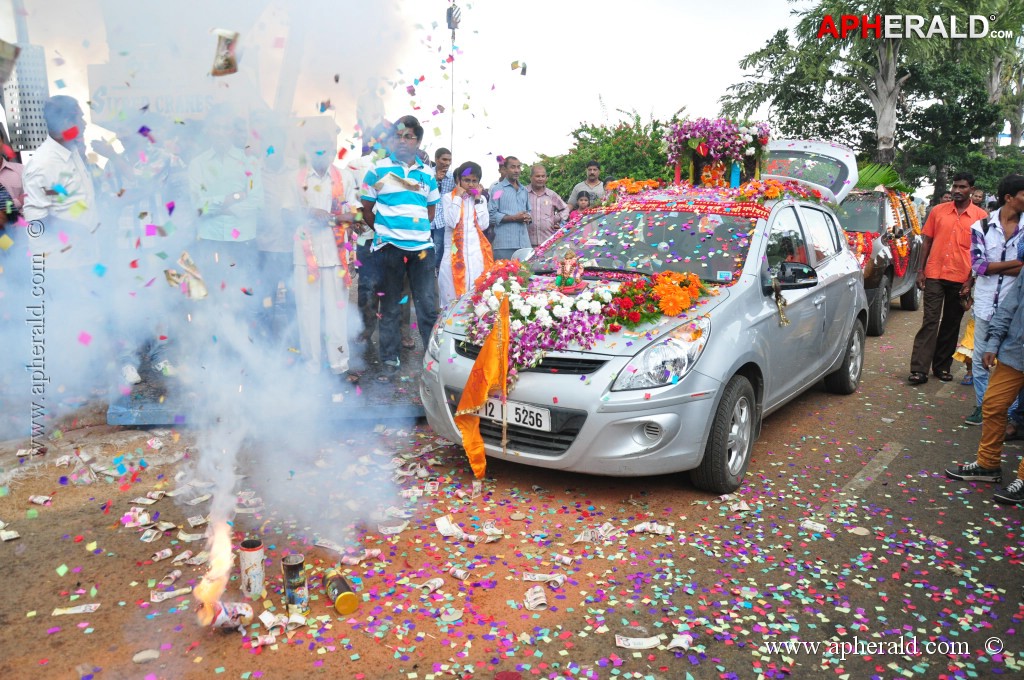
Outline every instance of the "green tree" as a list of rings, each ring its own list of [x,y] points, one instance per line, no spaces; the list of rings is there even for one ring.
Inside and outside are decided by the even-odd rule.
[[[987,80],[990,72],[988,64],[967,54],[973,48],[967,41],[944,41],[944,48],[934,60],[909,66],[910,78],[904,92],[907,100],[906,113],[900,127],[902,152],[897,164],[902,173],[914,183],[924,175],[933,177],[937,196],[945,191],[950,167],[969,170],[963,166],[963,160],[975,152],[984,150],[989,159],[995,158],[995,147],[988,148],[984,140],[993,139],[1001,126],[1002,116],[998,105],[992,102]]]
[[[727,110],[746,115],[766,103],[775,111],[792,96],[786,88],[797,85],[822,94],[832,85],[838,89],[838,96],[864,96],[874,112],[875,142],[874,161],[887,165],[894,160],[897,113],[902,87],[910,75],[900,68],[907,56],[921,41],[854,36],[844,39],[818,35],[824,18],[850,14],[860,15],[926,13],[911,10],[910,5],[927,3],[907,3],[890,0],[862,2],[843,2],[839,0],[822,0],[810,8],[794,11],[799,18],[792,43],[787,30],[781,31],[763,48],[746,56],[740,62],[741,68],[754,70],[746,80],[729,88],[730,94],[722,101]]]
[[[670,179],[670,171],[666,166],[667,160],[663,140],[668,124],[652,117],[645,123],[637,111],[628,114],[628,119],[615,124],[597,125],[582,122],[571,134],[574,143],[571,149],[563,154],[551,156],[540,153],[540,163],[546,167],[549,178],[548,186],[561,196],[567,197],[574,185],[585,178],[585,166],[591,159],[600,162],[602,178],[612,177],[616,179],[629,176],[635,179]]]
[[[990,24],[990,30],[1004,32],[1017,37],[1012,39],[996,38],[969,41],[967,47],[975,53],[971,61],[983,65],[988,104],[999,107],[1002,117],[1010,122],[1011,132],[1015,127],[1019,133],[1023,111],[1020,102],[1021,85],[1024,78],[1024,4],[1016,0],[985,0],[984,13],[995,18]],[[992,159],[996,158],[997,135],[1002,125],[985,137],[985,153]],[[1015,146],[1021,142],[1018,134]]]

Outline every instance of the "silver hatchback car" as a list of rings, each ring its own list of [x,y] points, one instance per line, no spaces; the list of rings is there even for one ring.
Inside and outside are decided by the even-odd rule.
[[[488,456],[544,467],[610,476],[639,476],[688,471],[696,487],[718,493],[731,492],[741,485],[763,417],[823,379],[830,390],[848,395],[857,389],[862,369],[867,306],[861,270],[831,209],[823,202],[804,200],[787,192],[773,200],[776,178],[765,176],[761,203],[742,201],[735,190],[679,189],[655,190],[622,200],[613,208],[596,208],[527,257],[531,288],[550,289],[562,256],[573,250],[583,263],[587,291],[621,282],[624,273],[650,275],[666,271],[696,274],[714,292],[681,316],[665,316],[637,328],[608,331],[587,349],[577,345],[546,354],[538,365],[523,370],[508,397],[505,411],[491,399],[480,412],[480,430]],[[480,347],[467,340],[474,308],[469,293],[443,311],[429,341],[419,387],[428,422],[439,435],[458,442],[462,439],[453,417]],[[857,179],[853,153],[827,143],[803,143],[791,169],[795,177],[828,177],[828,183],[813,187],[826,199],[841,199]],[[502,447],[503,418],[508,439]]]

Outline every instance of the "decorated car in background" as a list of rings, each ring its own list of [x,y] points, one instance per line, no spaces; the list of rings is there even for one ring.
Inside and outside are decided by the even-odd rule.
[[[741,485],[763,417],[823,379],[830,390],[848,395],[856,390],[861,376],[867,308],[860,268],[849,249],[834,212],[823,199],[832,198],[832,188],[765,176],[738,186],[692,187],[689,183],[654,189],[633,180],[621,182],[616,203],[590,209],[534,251],[517,253],[522,260],[502,261],[476,281],[473,289],[442,312],[428,342],[419,388],[429,424],[441,436],[463,443],[477,476],[483,475],[485,455],[537,466],[603,475],[636,476],[688,471],[697,487],[724,494]],[[844,171],[856,181],[855,164]]]
[[[917,276],[922,266],[923,239],[919,214],[911,197],[905,192],[880,186],[873,190],[856,189],[846,198],[838,211],[849,244],[864,272],[865,287],[869,302],[868,334],[881,336],[885,333],[891,301],[898,299],[903,310],[914,311],[920,308],[923,292],[916,285]]]
[[[841,169],[834,170],[830,160],[820,161],[817,156],[821,149],[811,147],[821,142],[811,143],[773,140],[769,145],[765,172],[833,184],[839,182],[856,185],[837,210],[848,244],[863,269],[865,290],[869,302],[868,335],[880,336],[885,333],[892,300],[899,299],[903,310],[916,311],[921,303],[921,292],[916,285],[916,277],[922,265],[922,246],[920,211],[909,193],[910,188],[900,184],[898,176],[890,166],[871,165],[861,168],[856,179],[844,176]],[[852,153],[846,162],[853,162]]]

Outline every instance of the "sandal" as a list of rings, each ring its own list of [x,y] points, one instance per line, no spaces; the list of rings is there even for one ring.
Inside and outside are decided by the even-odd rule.
[[[969,373],[960,381],[961,385],[969,386],[973,385],[973,375]]]
[[[909,384],[914,385],[918,385],[923,384],[928,382],[928,377],[926,374],[918,372],[912,372],[908,379]]]
[[[1018,426],[1013,423],[1009,423],[1006,428],[1004,435],[1004,441],[1012,441],[1024,439],[1024,433],[1020,432]]]
[[[944,382],[949,382],[953,380],[953,375],[948,371],[938,371],[933,374],[940,380]]]
[[[363,374],[351,370],[346,372],[345,377],[348,383],[353,384],[353,385],[358,384]]]
[[[414,338],[410,337],[402,338],[401,344],[403,348],[410,349],[414,349],[416,346],[416,342]]]
[[[399,374],[399,367],[386,363],[382,366],[382,371],[377,376],[376,380],[380,383],[391,383]]]

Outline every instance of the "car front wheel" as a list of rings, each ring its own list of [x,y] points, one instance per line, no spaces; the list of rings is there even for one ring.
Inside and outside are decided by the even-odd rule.
[[[843,362],[837,370],[830,374],[825,376],[825,384],[829,391],[839,394],[851,394],[857,390],[862,371],[864,358],[865,334],[862,322],[857,319],[851,332]]]
[[[750,460],[755,431],[756,403],[753,388],[745,377],[738,375],[732,378],[726,386],[714,418],[703,458],[699,467],[690,472],[690,477],[694,485],[703,490],[721,494],[735,491],[741,484]]]

